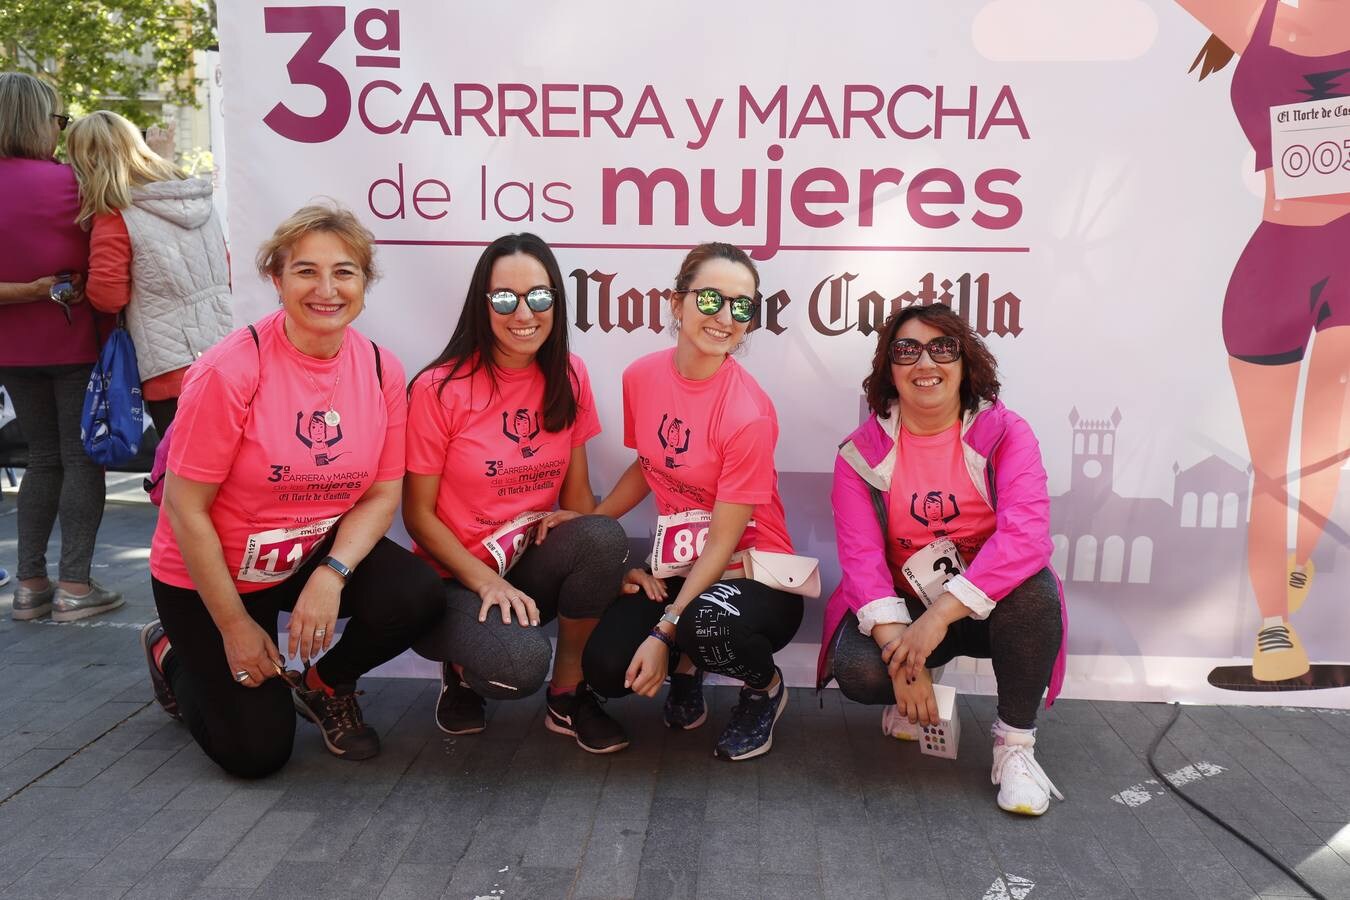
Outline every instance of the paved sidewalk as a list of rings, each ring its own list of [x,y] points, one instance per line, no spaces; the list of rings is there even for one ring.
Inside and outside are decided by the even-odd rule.
[[[351,764],[327,756],[312,725],[300,723],[295,756],[281,775],[255,783],[224,777],[152,702],[136,632],[153,614],[145,563],[154,510],[143,505],[114,503],[105,517],[94,577],[129,597],[124,609],[80,624],[13,623],[6,588],[0,596],[0,897],[401,898],[701,897],[864,898],[1223,898],[1304,896],[1276,869],[1150,781],[1144,750],[1170,711],[1160,705],[1062,701],[1044,719],[1038,758],[1068,798],[1037,821],[1008,816],[995,807],[989,782],[991,698],[962,697],[960,759],[940,761],[879,733],[878,714],[826,691],[822,705],[809,691],[794,690],[770,756],[740,765],[718,763],[710,751],[736,692],[717,687],[707,727],[675,734],[661,727],[659,704],[624,699],[609,706],[630,728],[634,746],[614,756],[590,756],[542,726],[542,698],[489,706],[489,728],[483,735],[449,739],[432,724],[433,683],[403,679],[366,679],[364,707],[385,741],[379,758]],[[1160,751],[1160,764],[1195,796],[1293,865],[1328,897],[1350,898],[1350,714],[1333,711],[1189,707]],[[0,501],[0,562],[14,560],[14,496],[9,490]]]

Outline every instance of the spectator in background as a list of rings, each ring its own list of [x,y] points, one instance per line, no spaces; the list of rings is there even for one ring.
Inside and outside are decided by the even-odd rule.
[[[186,367],[230,332],[232,324],[228,259],[220,220],[213,207],[210,182],[189,177],[150,149],[133,123],[111,111],[96,111],[72,125],[66,148],[80,187],[79,224],[90,230],[89,269],[84,293],[95,308],[105,313],[125,312],[127,328],[135,346],[145,405],[162,436],[174,416]]]
[[[83,302],[82,290],[88,263],[88,238],[75,222],[80,204],[73,170],[53,160],[60,133],[69,122],[52,87],[26,73],[0,72],[0,337],[0,379],[9,394],[28,444],[29,462],[18,496],[18,583],[11,608],[14,619],[35,619],[50,612],[57,621],[80,619],[116,608],[124,602],[119,594],[104,589],[90,579],[91,560],[106,497],[103,471],[85,454],[80,437],[80,422],[88,380],[100,348],[93,310]],[[61,524],[61,555],[56,584],[49,580],[45,550],[57,518]]]

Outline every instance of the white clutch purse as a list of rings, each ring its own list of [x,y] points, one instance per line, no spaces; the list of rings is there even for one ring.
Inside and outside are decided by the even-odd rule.
[[[770,552],[750,548],[745,552],[744,563],[747,577],[767,586],[787,592],[813,598],[820,597],[821,587],[818,558]]]

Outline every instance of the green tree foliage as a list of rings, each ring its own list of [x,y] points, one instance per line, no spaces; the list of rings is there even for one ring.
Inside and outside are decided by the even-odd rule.
[[[157,111],[146,107],[139,99],[143,93],[156,92],[167,104],[196,106],[192,53],[216,44],[212,3],[195,0],[0,0],[0,69],[24,71],[44,77],[57,88],[67,106],[79,110],[112,109],[145,127],[158,118]]]

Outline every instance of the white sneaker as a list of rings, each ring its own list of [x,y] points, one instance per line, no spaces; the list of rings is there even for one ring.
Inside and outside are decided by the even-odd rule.
[[[1034,757],[1035,732],[1010,729],[997,719],[992,730],[994,741],[991,783],[1001,786],[996,803],[1005,811],[1025,815],[1040,816],[1048,809],[1050,794],[1061,800],[1065,798],[1050,780]]]
[[[900,714],[895,704],[891,704],[884,707],[881,719],[881,728],[884,735],[907,741],[918,741],[920,734],[920,727],[917,723],[913,723]]]

